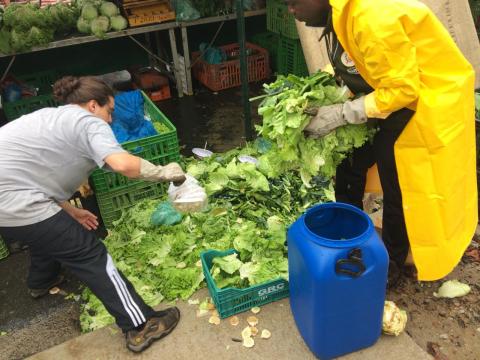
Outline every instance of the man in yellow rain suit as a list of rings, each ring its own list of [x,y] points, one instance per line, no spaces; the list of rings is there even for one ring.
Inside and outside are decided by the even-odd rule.
[[[373,150],[384,192],[384,213],[383,238],[392,260],[400,266],[404,264],[410,246],[419,280],[431,281],[443,278],[457,265],[471,240],[477,224],[477,205],[475,133],[474,114],[474,71],[455,44],[447,31],[427,6],[416,0],[286,0],[292,14],[308,26],[330,26],[331,32],[328,43],[330,59],[336,72],[355,94],[363,94],[346,103],[321,107],[304,131],[322,136],[347,123],[358,124],[377,118],[379,130],[375,136]]]

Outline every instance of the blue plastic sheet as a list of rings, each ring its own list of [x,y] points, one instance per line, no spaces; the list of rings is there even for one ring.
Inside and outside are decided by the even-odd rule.
[[[132,91],[120,93],[115,96],[115,109],[112,115],[113,120],[111,126],[116,138],[119,143],[135,140],[158,134],[151,122],[145,119],[144,110],[144,102],[142,94],[139,90]]]

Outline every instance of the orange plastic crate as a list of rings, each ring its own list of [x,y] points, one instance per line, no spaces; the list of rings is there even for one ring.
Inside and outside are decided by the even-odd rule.
[[[193,74],[195,78],[212,91],[217,91],[229,88],[236,87],[241,85],[241,81],[240,62],[239,58],[229,60],[219,64],[209,64],[202,58],[198,59],[201,53],[195,51],[192,55],[192,62],[195,62],[193,69]],[[251,53],[247,57],[248,81],[251,82],[263,80],[270,76],[269,57],[268,51],[256,45],[250,43],[246,43],[247,53]],[[240,50],[240,45],[238,43],[220,46],[228,56],[232,57],[239,56]]]
[[[175,20],[175,12],[171,7],[170,2],[165,0],[124,0],[123,7],[124,12],[130,27],[140,26],[149,24],[158,23]]]
[[[171,98],[171,94],[169,85],[168,84],[161,87],[161,88],[157,90],[147,91],[147,94],[151,100],[155,102],[168,99]]]

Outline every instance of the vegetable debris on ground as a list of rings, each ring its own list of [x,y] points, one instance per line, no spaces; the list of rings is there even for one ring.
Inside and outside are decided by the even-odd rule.
[[[310,118],[303,113],[306,108],[345,101],[344,91],[335,86],[333,78],[324,72],[308,77],[280,76],[276,82],[265,86],[266,93],[258,110],[263,116],[263,125],[257,129],[262,137],[240,149],[236,149],[201,160],[185,159],[186,170],[204,186],[209,196],[209,206],[204,212],[185,214],[180,223],[172,225],[155,225],[151,222],[152,214],[160,203],[166,199],[146,200],[125,211],[104,241],[117,266],[129,279],[148,304],[155,305],[164,300],[187,299],[198,289],[204,285],[202,268],[198,264],[201,252],[213,249],[221,251],[235,249],[237,253],[223,258],[215,258],[210,271],[218,287],[247,287],[280,278],[288,279],[288,269],[286,239],[286,227],[307,209],[316,203],[335,200],[332,179],[336,167],[353,149],[368,141],[372,133],[366,126],[345,126],[320,139],[305,138],[303,130]],[[80,324],[85,332],[114,322],[100,302],[87,288],[82,295],[85,302]],[[238,161],[240,155],[249,155],[260,160],[258,165]],[[208,304],[201,303],[196,316],[208,315]],[[248,339],[247,345],[254,345]]]

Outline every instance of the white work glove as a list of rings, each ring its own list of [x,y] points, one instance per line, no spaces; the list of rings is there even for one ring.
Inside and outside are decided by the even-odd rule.
[[[150,181],[155,182],[172,182],[180,184],[184,182],[186,178],[185,174],[179,164],[175,163],[170,163],[164,166],[155,165],[146,160],[141,159],[140,174],[138,179]]]
[[[168,194],[169,198],[173,205],[177,210],[184,211],[198,211],[202,209],[207,203],[207,195],[204,189],[200,186],[198,182],[194,177],[189,174],[186,174],[186,180],[179,186],[175,186],[173,183],[169,185]]]
[[[336,104],[327,106],[319,107],[314,116],[311,109],[307,110],[306,113],[313,116],[311,122],[303,129],[307,134],[317,136],[319,137],[324,136],[341,126],[349,124],[361,124],[367,122],[367,116],[365,110],[365,99],[362,95],[360,98],[340,104]]]

